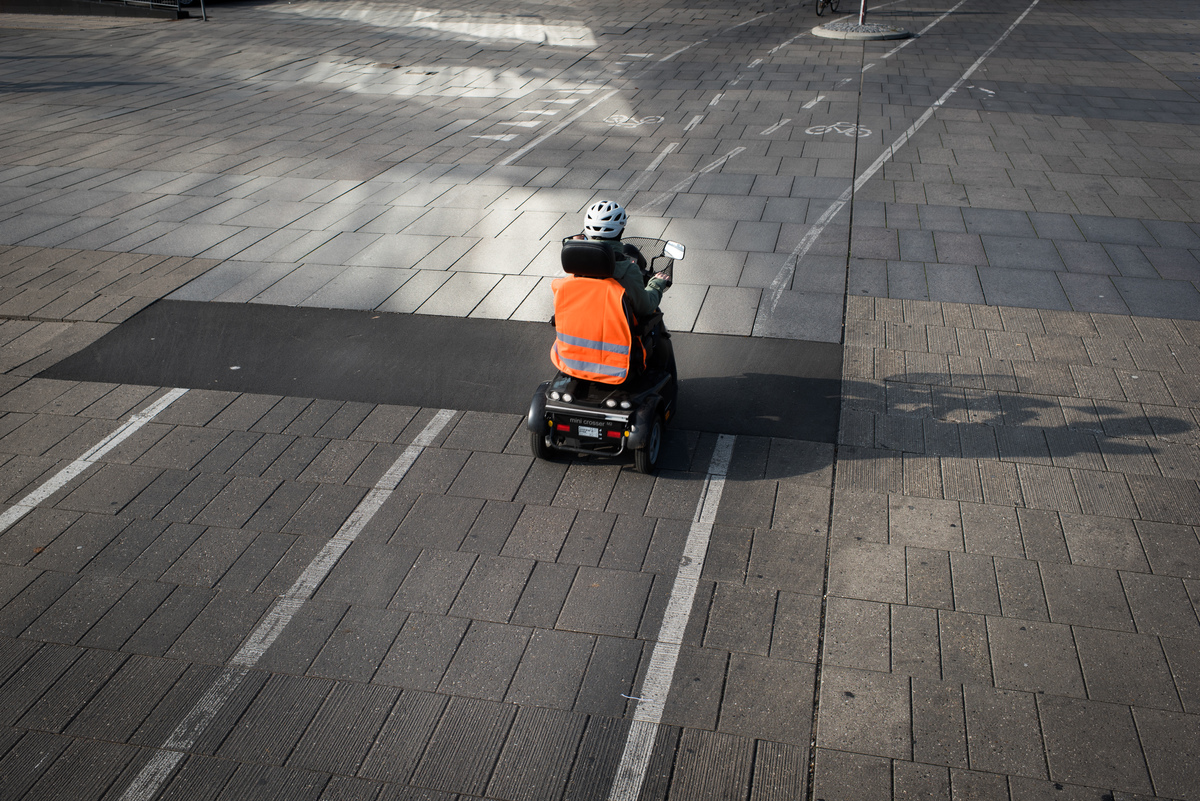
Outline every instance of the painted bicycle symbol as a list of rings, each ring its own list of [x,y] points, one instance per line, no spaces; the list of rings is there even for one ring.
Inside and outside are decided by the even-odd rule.
[[[827,133],[839,133],[852,138],[862,138],[870,136],[872,132],[867,128],[848,122],[840,121],[830,125],[816,125],[805,129],[805,134],[816,135],[823,135]]]
[[[612,114],[603,121],[611,126],[627,128],[634,128],[639,126],[648,124],[652,125],[662,123],[665,117],[659,116],[647,116],[639,118],[616,114]]]

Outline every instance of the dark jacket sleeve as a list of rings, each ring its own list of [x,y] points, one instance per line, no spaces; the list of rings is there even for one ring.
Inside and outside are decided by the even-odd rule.
[[[635,263],[628,259],[619,259],[614,270],[614,276],[624,287],[629,298],[635,314],[641,319],[646,317],[658,307],[664,286],[664,282],[660,279],[654,278],[644,285],[641,271]]]

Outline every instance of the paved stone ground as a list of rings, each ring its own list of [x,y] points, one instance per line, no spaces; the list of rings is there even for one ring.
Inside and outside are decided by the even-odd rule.
[[[617,196],[638,212],[639,233],[676,237],[690,246],[666,309],[672,328],[733,335],[764,334],[844,343],[843,410],[838,446],[738,437],[642,798],[1200,799],[1200,326],[1195,147],[1200,25],[1192,4],[1043,0],[988,54],[1028,5],[1010,0],[962,4],[890,3],[875,18],[928,33],[907,44],[834,42],[809,36],[810,6],[707,4],[487,7],[469,1],[431,11],[381,2],[214,5],[213,21],[69,26],[0,20],[0,370],[0,477],[6,509],[87,451],[166,388],[49,381],[35,375],[161,297],[542,319],[555,244],[594,197]],[[517,417],[456,412],[272,646],[240,673],[244,641],[438,410],[191,390],[0,536],[0,798],[606,799],[717,436],[674,431],[660,475],[646,478],[621,465],[533,462]],[[197,739],[162,750],[189,710],[231,674],[239,677]],[[185,756],[155,792],[138,793],[135,775],[172,750]],[[986,58],[917,130],[922,115],[984,54]],[[879,164],[837,216],[827,216],[852,181]],[[911,129],[889,161],[876,160]]]

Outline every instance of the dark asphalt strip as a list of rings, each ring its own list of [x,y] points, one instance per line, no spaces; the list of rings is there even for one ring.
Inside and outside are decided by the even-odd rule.
[[[163,300],[153,304],[87,348],[41,373],[46,378],[193,388],[493,412],[525,414],[536,385],[554,375],[548,356],[554,333],[549,324],[308,308]],[[680,376],[680,410],[673,426],[686,430],[835,442],[839,410],[841,345],[789,340],[677,333],[673,335]]]

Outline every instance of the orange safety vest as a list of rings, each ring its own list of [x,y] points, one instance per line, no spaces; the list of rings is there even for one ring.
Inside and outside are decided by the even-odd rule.
[[[552,361],[559,370],[576,378],[608,384],[621,384],[628,376],[634,349],[642,347],[640,341],[634,339],[631,329],[632,322],[624,304],[625,288],[614,278],[565,277],[554,280],[556,340],[551,352]]]

